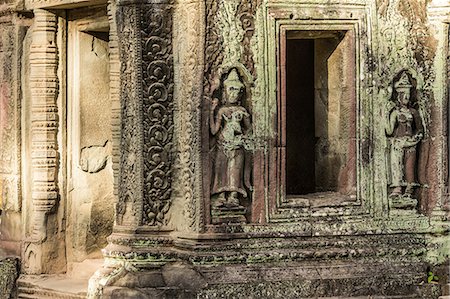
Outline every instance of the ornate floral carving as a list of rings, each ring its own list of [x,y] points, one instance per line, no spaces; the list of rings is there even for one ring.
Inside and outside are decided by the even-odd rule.
[[[243,48],[242,58],[242,62],[251,73],[254,77],[256,75],[255,71],[253,55],[252,48],[252,40],[255,30],[255,24],[256,6],[257,6],[255,1],[243,0],[239,5],[237,15],[241,23],[242,27],[244,31],[242,42]]]
[[[164,223],[164,218],[171,205],[172,163],[173,131],[173,72],[172,49],[172,9],[168,6],[163,7],[145,6],[140,17],[141,36],[142,74],[141,72],[143,122],[144,130],[143,134],[144,184],[143,223],[151,225]]]
[[[172,9],[170,5],[156,5],[144,4],[118,6],[116,15],[117,23],[117,33],[120,51],[121,71],[121,152],[119,190],[119,196],[117,207],[118,222],[123,223],[126,214],[127,224],[140,225],[162,225],[167,223],[166,215],[171,205],[173,122],[173,72],[172,49]]]
[[[244,35],[244,31],[239,21],[237,20],[238,8],[240,1],[234,0],[224,0],[219,2],[218,20],[218,24],[222,30],[221,31],[221,35],[223,40],[224,52],[224,59],[222,67],[226,67],[235,64],[241,60],[242,53],[243,51],[242,46],[242,42]]]
[[[205,63],[204,97],[208,103],[212,97],[212,93],[217,86],[218,72],[219,67],[222,63],[224,56],[224,52],[223,39],[221,35],[221,28],[218,23],[218,19],[219,1],[206,1],[206,26],[205,55],[204,59]]]

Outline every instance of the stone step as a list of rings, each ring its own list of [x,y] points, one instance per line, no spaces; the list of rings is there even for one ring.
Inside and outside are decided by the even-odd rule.
[[[18,298],[27,299],[84,299],[87,295],[87,280],[79,280],[59,275],[43,275],[39,276],[21,276],[18,281]]]
[[[101,268],[103,264],[104,260],[102,259],[87,259],[81,262],[68,264],[68,268],[67,275],[69,277],[80,279],[84,279],[88,280],[95,272],[97,270]]]
[[[60,291],[41,289],[37,288],[19,287],[18,290],[18,298],[21,299],[82,299],[86,298],[86,294],[74,294],[59,292]]]
[[[20,299],[40,299],[37,297],[35,296],[37,295],[31,294],[20,293],[17,298]]]

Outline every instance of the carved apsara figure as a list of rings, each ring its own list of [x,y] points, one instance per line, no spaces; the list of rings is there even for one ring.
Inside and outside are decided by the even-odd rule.
[[[424,130],[421,117],[418,110],[414,108],[415,94],[415,86],[413,86],[414,78],[406,71],[401,71],[394,80],[392,97],[388,104],[388,117],[386,127],[386,133],[390,138],[390,186],[392,190],[389,197],[411,197],[415,186],[417,185],[416,180],[417,156],[417,145],[423,137]]]
[[[247,198],[250,185],[246,157],[246,150],[251,150],[251,119],[247,109],[242,106],[242,98],[245,93],[245,87],[236,69],[234,67],[228,74],[223,82],[222,103],[219,108],[219,101],[216,97],[211,103],[210,118],[210,130],[216,141],[213,151],[214,163],[213,163],[211,195],[215,197],[212,203],[212,209],[229,209],[241,207],[240,198]]]

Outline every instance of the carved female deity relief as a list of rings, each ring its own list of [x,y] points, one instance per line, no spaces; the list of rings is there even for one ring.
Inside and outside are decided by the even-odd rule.
[[[418,144],[423,138],[423,134],[424,130],[422,120],[418,110],[415,108],[416,100],[415,79],[405,70],[399,73],[394,79],[392,96],[387,108],[388,114],[386,121],[386,133],[389,138],[389,170],[390,196],[393,207],[402,208],[414,208],[417,204],[417,200],[413,199],[414,188],[420,185],[416,182],[417,162],[417,150]]]
[[[245,216],[251,189],[251,151],[253,146],[252,137],[251,118],[249,113],[243,104],[245,94],[245,86],[236,68],[232,68],[224,77],[221,83],[222,89],[222,100],[215,98],[211,101],[210,118],[210,129],[212,140],[211,156],[213,160],[211,172],[212,176],[211,195],[211,211],[213,223],[232,222],[246,222]]]

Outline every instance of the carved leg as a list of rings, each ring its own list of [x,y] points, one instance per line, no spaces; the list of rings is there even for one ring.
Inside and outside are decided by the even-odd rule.
[[[392,198],[401,196],[402,194],[402,190],[401,186],[398,186],[394,188],[389,196],[390,197]]]
[[[416,152],[415,148],[411,148],[407,150],[406,149],[404,157],[405,171],[405,179],[408,184],[408,185],[412,184],[416,182],[416,178],[415,174],[416,168]]]
[[[412,197],[412,194],[414,190],[414,185],[409,183],[408,184],[405,190],[404,196],[407,197]]]
[[[394,188],[390,196],[396,196],[401,194],[401,189],[402,183],[404,179],[404,151],[394,140],[394,142],[391,148],[390,156],[391,178],[391,182],[390,186]]]

